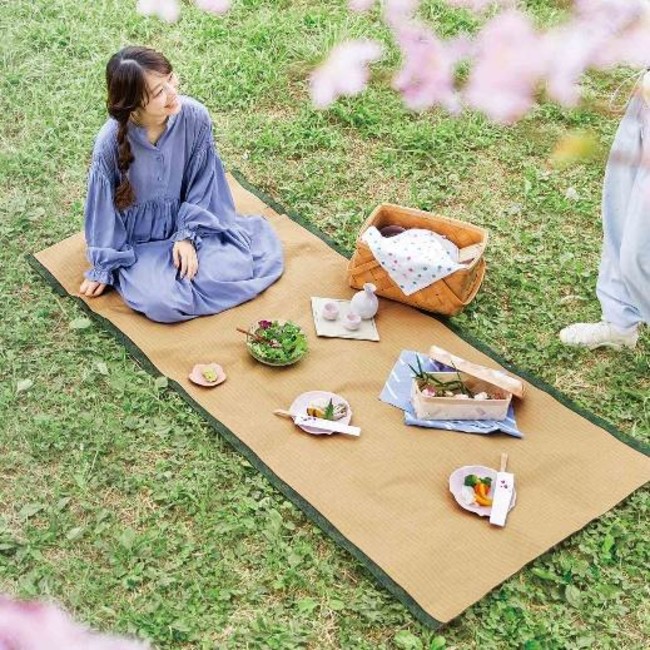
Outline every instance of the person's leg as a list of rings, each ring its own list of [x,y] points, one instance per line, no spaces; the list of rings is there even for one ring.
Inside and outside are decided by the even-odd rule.
[[[129,267],[120,269],[118,281],[115,286],[126,304],[134,310],[142,313],[148,318],[156,322],[167,323],[181,322],[195,317],[193,283],[186,278],[181,280],[177,269],[173,266],[172,257],[173,241],[161,240],[134,245],[137,261]]]
[[[635,295],[630,294],[630,284],[625,276],[622,264],[627,263],[623,249],[624,241],[635,236],[630,230],[630,225],[640,210],[643,192],[639,181],[646,175],[640,171],[641,127],[639,112],[643,108],[635,98],[631,103],[627,113],[618,130],[607,167],[604,181],[602,205],[603,229],[604,233],[602,254],[596,291],[602,310],[602,321],[595,323],[577,323],[563,329],[560,333],[560,338],[565,344],[592,349],[605,346],[617,348],[635,346],[638,338],[638,325],[642,320]]]
[[[256,297],[276,281],[284,270],[282,243],[269,222],[261,216],[237,217],[236,225],[237,229],[215,236],[204,235],[198,250],[199,260],[199,271],[193,282],[196,313],[200,315],[214,314],[238,305]]]
[[[634,278],[633,262],[623,244],[629,248],[638,234],[630,228],[631,220],[629,215],[633,210],[633,204],[629,204],[628,214],[623,214],[603,200],[603,214],[604,240],[596,292],[602,308],[602,321],[593,323],[576,323],[563,329],[560,333],[560,340],[568,345],[593,349],[600,347],[635,347],[638,339],[638,324],[642,319],[633,294],[629,291],[636,286]]]
[[[592,349],[600,347],[635,347],[638,339],[638,325],[642,318],[630,289],[634,291],[636,275],[634,257],[630,250],[637,234],[631,227],[631,219],[613,211],[604,211],[604,241],[596,292],[602,307],[602,321],[593,323],[576,323],[563,329],[560,333],[560,340],[567,345]]]
[[[640,236],[639,227],[640,217],[646,205],[650,205],[645,196],[650,190],[646,185],[648,174],[628,163],[623,169],[617,171],[614,178],[606,179],[602,205],[604,235],[603,248],[596,291],[601,304],[603,319],[619,330],[626,331],[636,328],[642,319],[635,296],[631,295],[629,290],[630,284],[625,276],[629,273],[630,262],[634,263],[634,259],[630,259],[630,253],[635,259],[634,246],[634,238]],[[624,203],[619,191],[624,188],[629,188],[629,198]],[[612,187],[613,182],[620,183],[619,187]],[[625,263],[627,273],[622,269]]]
[[[644,168],[639,174],[635,196],[635,201],[630,205],[620,250],[620,275],[626,289],[627,295],[634,306],[629,322],[633,325],[641,322],[650,323],[650,169]]]

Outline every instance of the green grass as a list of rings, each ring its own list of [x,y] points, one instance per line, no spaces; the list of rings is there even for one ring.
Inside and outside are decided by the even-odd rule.
[[[513,128],[499,128],[470,113],[455,121],[438,112],[409,114],[389,89],[392,63],[377,67],[372,88],[360,98],[340,101],[326,113],[310,108],[305,79],[326,48],[347,36],[387,35],[375,17],[349,16],[343,0],[239,0],[226,18],[213,19],[185,3],[182,21],[171,26],[136,15],[133,1],[14,0],[0,4],[0,262],[1,266],[0,433],[0,590],[26,598],[52,596],[93,627],[143,635],[162,648],[581,648],[643,648],[650,633],[647,576],[650,496],[643,490],[529,566],[437,634],[423,628],[356,563],[309,522],[179,399],[138,366],[115,340],[96,326],[70,328],[83,314],[72,301],[59,298],[29,268],[24,258],[81,228],[86,168],[94,135],[104,120],[103,67],[110,54],[126,43],[145,43],[165,51],[179,70],[187,92],[206,102],[213,116],[218,145],[227,165],[241,169],[250,181],[350,248],[360,223],[378,202],[393,201],[473,221],[490,229],[489,272],[479,297],[455,322],[638,440],[650,439],[650,338],[646,330],[636,351],[588,353],[561,348],[555,333],[567,322],[600,316],[594,293],[600,246],[599,203],[605,153],[619,118],[606,103],[625,73],[589,77],[585,106],[570,112],[547,104]],[[547,164],[556,139],[571,128],[592,128],[603,147],[593,163],[558,172]],[[476,25],[466,13],[446,12],[440,2],[427,2],[426,15],[448,34]],[[540,23],[558,19],[550,3],[528,2]],[[578,203],[563,198],[568,186],[578,189]],[[586,476],[575,489],[590,489]]]

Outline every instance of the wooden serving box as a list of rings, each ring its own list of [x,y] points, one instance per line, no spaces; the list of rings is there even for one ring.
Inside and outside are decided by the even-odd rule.
[[[432,346],[429,353],[432,359],[457,369],[457,371],[427,373],[446,383],[459,380],[474,394],[485,392],[496,397],[492,399],[481,400],[458,396],[450,397],[429,395],[420,390],[418,379],[412,379],[411,399],[416,415],[419,419],[441,420],[505,420],[513,396],[523,397],[526,388],[521,380],[502,371],[485,367],[468,361],[436,346]]]

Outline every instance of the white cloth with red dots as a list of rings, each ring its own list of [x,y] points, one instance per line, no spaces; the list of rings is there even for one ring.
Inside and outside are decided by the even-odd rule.
[[[362,240],[366,243],[381,266],[406,295],[410,295],[465,267],[457,262],[458,249],[452,242],[438,234],[428,230],[412,228],[392,237],[383,237],[376,227],[372,226],[362,234]]]

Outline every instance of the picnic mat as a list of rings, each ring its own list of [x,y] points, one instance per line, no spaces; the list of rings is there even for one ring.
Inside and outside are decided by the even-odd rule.
[[[322,239],[229,176],[239,212],[264,214],[276,229],[285,245],[286,271],[282,279],[255,300],[224,313],[174,325],[157,324],[128,309],[113,291],[86,304],[143,362],[147,360],[262,473],[370,571],[422,621],[432,626],[450,621],[522,567],[617,504],[650,478],[648,450],[587,413],[580,413],[551,389],[526,376],[527,396],[516,404],[518,425],[525,434],[525,440],[498,434],[483,436],[405,426],[402,411],[378,400],[379,392],[402,349],[427,351],[433,343],[472,361],[498,368],[496,360],[440,321],[404,305],[381,299],[377,321],[381,342],[316,338],[310,306],[311,296],[350,298],[354,292],[346,285],[346,259]],[[504,529],[490,526],[487,520],[459,509],[448,489],[448,476],[459,466],[475,464],[497,467],[501,451],[509,454],[509,470],[515,472],[518,498]],[[300,324],[309,335],[310,352],[300,363],[286,368],[271,368],[254,361],[246,351],[244,336],[234,330],[261,318],[288,318]],[[272,411],[288,407],[297,395],[308,390],[329,390],[345,396],[353,411],[352,424],[362,427],[362,436],[309,436]],[[86,266],[82,234],[77,234],[35,255],[34,265],[53,285],[75,295]],[[220,362],[229,377],[224,384],[211,390],[191,385],[186,376],[196,362]],[[577,476],[588,477],[588,490],[578,486]]]

